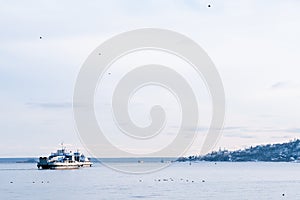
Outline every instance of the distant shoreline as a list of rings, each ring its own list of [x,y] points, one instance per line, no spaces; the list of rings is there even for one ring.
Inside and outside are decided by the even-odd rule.
[[[123,159],[111,158],[103,160],[104,159],[99,159],[92,158],[91,161],[95,163],[101,163],[101,161],[100,160],[105,163],[142,163],[140,164],[147,163],[162,163],[166,162],[173,163],[182,163],[186,162],[197,163],[216,163],[214,164],[221,163],[300,163],[300,161],[252,161],[254,160],[246,161],[216,161],[210,160],[212,161],[204,160],[184,160],[174,159],[173,161],[169,161],[153,160],[155,159],[149,160],[138,160],[129,158]],[[39,158],[32,158],[36,160],[33,162],[29,162],[28,159],[24,158],[0,158],[0,164],[36,164],[38,159]]]

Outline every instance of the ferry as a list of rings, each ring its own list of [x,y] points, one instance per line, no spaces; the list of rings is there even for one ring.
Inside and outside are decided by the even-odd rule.
[[[48,157],[41,157],[39,158],[39,162],[37,164],[38,169],[77,169],[83,167],[91,167],[93,164],[90,160],[77,150],[77,152],[72,153],[72,151],[67,152],[65,147],[64,147],[62,143],[62,148],[57,150],[57,152],[53,153]]]

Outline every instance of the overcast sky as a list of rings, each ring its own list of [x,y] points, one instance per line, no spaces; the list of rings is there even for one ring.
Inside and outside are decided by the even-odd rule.
[[[72,109],[72,100],[75,81],[81,66],[90,53],[100,44],[111,37],[122,32],[147,27],[169,29],[184,34],[198,43],[208,54],[216,65],[224,85],[226,97],[226,119],[223,133],[216,147],[235,149],[263,143],[271,143],[287,141],[294,138],[300,138],[300,81],[299,77],[300,73],[300,2],[296,0],[244,1],[215,1],[188,0],[142,1],[138,0],[122,1],[54,1],[0,1],[0,136],[0,157],[19,156],[35,156],[46,155],[57,148],[61,142],[72,144],[71,148],[83,148],[76,132]],[[194,144],[188,154],[196,154],[202,143],[201,136]]]

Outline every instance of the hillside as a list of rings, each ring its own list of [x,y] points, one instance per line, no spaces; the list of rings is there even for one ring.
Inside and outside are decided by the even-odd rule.
[[[188,161],[227,161],[231,162],[254,161],[277,162],[300,162],[300,140],[298,139],[286,143],[278,144],[259,145],[254,147],[247,148],[242,150],[233,151],[223,150],[215,151],[203,156],[192,156],[179,158],[177,161],[181,162]]]

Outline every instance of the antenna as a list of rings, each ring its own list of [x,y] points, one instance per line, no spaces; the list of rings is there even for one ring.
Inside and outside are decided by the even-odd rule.
[[[62,150],[66,149],[64,148],[64,144],[63,140],[60,144],[62,148]]]

